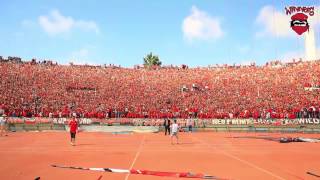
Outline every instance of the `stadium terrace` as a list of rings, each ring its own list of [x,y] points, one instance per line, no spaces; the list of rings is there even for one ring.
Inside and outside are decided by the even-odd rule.
[[[76,113],[78,117],[91,118],[164,118],[168,117],[185,118],[215,118],[219,119],[230,118],[286,118],[290,119],[301,118],[320,118],[320,110],[319,93],[320,61],[293,62],[284,64],[278,61],[270,62],[263,66],[257,66],[253,64],[249,66],[219,66],[202,68],[172,67],[151,69],[143,68],[124,68],[113,66],[91,66],[59,65],[51,61],[39,62],[33,61],[23,61],[19,58],[1,59],[0,66],[1,91],[0,112],[12,117],[70,117],[72,113]]]

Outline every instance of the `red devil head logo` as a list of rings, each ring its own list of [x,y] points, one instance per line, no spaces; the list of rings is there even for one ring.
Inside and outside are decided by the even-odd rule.
[[[298,13],[294,15],[291,18],[291,27],[296,33],[300,35],[307,31],[308,29],[309,31],[309,25],[307,19],[308,21],[308,16],[303,13]]]

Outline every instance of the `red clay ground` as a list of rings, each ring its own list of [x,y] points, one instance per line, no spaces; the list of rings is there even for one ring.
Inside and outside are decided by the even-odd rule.
[[[130,168],[163,171],[188,171],[208,174],[235,180],[262,179],[270,180],[275,179],[318,179],[305,173],[309,171],[320,175],[320,143],[293,143],[283,144],[262,139],[242,138],[231,138],[250,136],[260,137],[271,136],[275,137],[290,136],[294,137],[298,136],[315,137],[320,138],[320,134],[313,135],[297,134],[235,133],[216,133],[212,132],[202,133],[180,133],[181,145],[170,145],[170,138],[162,133],[154,134],[136,134],[116,135],[105,133],[79,133],[77,137],[77,146],[69,146],[69,134],[65,132],[15,132],[6,137],[0,137],[0,179],[27,179],[31,180],[38,176],[46,180],[57,180],[64,179],[73,180],[77,179],[96,180],[102,175],[102,180],[158,180],[171,180],[180,178],[161,177],[141,175],[133,175],[64,169],[50,167],[51,164],[57,164],[90,167],[106,167],[126,169]]]

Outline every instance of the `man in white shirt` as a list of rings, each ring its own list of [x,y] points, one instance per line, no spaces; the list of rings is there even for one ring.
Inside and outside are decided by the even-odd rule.
[[[178,133],[179,127],[176,121],[176,119],[175,119],[173,124],[169,125],[171,126],[171,144],[173,144],[173,139],[172,139],[174,135],[176,138],[176,143],[179,144],[178,139]]]
[[[192,132],[193,120],[190,118],[188,118],[187,121],[188,132],[191,133]]]

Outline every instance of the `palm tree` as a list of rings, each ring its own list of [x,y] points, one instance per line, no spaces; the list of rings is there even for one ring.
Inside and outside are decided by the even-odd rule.
[[[160,60],[158,56],[152,54],[152,52],[151,52],[145,56],[144,59],[144,65],[149,67],[154,65],[159,66],[161,66],[162,62]]]

